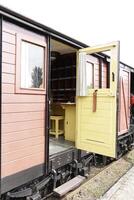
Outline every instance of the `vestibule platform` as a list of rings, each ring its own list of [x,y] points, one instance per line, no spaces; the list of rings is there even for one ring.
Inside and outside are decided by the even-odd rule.
[[[54,137],[50,137],[49,142],[49,154],[50,156],[56,154],[61,153],[59,152],[65,151],[75,146],[75,143],[70,141],[65,140],[63,136],[59,136],[59,137],[58,139]]]

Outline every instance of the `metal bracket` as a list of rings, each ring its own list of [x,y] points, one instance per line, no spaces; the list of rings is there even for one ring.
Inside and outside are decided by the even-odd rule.
[[[26,197],[32,195],[32,189],[30,188],[29,188],[15,192],[9,192],[7,193],[7,197],[14,198],[19,198]]]
[[[42,199],[40,194],[39,193],[39,192],[31,196],[26,198],[26,200],[41,200]]]

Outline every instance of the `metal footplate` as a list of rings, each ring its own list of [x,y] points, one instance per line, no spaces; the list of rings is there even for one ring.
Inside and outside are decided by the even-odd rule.
[[[80,187],[80,185],[85,179],[85,177],[79,175],[69,181],[58,187],[54,189],[54,195],[59,196],[57,197],[61,197],[68,193],[70,191],[76,189],[79,185]]]

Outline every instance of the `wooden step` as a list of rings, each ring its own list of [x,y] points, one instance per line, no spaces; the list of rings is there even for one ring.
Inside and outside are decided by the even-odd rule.
[[[85,177],[79,175],[74,178],[65,183],[58,187],[54,189],[54,195],[61,197],[63,196],[72,190],[76,189],[85,179]]]

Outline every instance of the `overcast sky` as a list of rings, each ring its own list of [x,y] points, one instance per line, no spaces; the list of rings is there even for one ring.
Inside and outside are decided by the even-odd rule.
[[[134,67],[134,52],[133,48],[134,42],[134,0],[0,0],[0,4],[22,14],[56,30],[74,38],[78,40],[91,46],[117,40],[120,40],[121,44],[120,55],[120,60]]]

